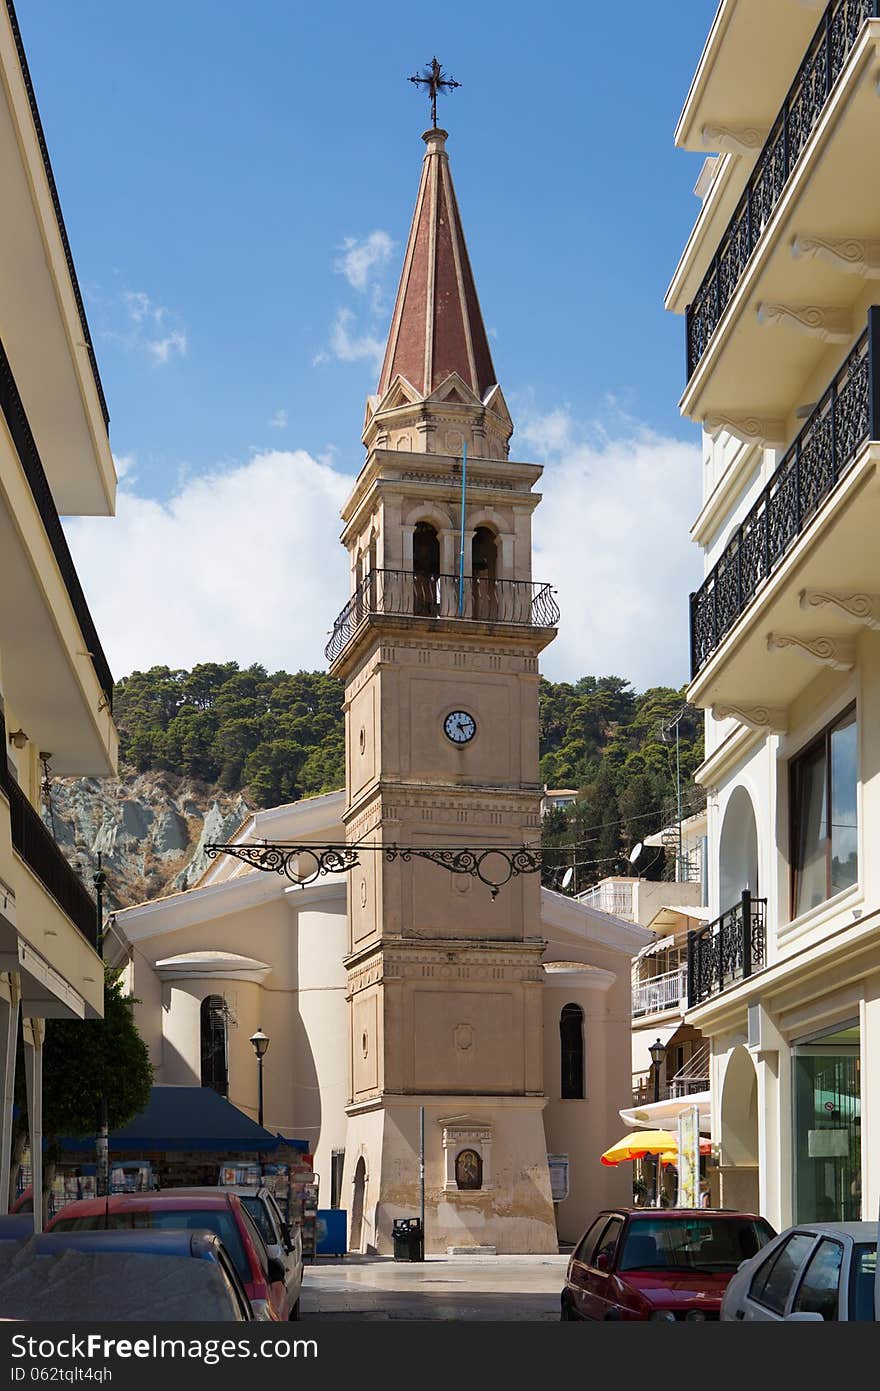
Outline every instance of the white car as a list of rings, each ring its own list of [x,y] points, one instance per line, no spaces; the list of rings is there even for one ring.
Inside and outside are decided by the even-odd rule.
[[[876,1222],[802,1223],[787,1229],[741,1265],[730,1281],[722,1298],[721,1321],[874,1321],[878,1226]]]

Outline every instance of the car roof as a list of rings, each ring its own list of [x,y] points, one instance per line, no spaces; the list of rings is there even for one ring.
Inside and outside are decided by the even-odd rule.
[[[65,1250],[92,1251],[171,1255],[204,1259],[216,1259],[220,1240],[213,1232],[186,1229],[97,1229],[82,1231],[52,1231],[34,1237],[34,1251],[38,1254],[50,1254]]]
[[[876,1242],[878,1233],[878,1222],[860,1221],[841,1221],[839,1222],[816,1222],[798,1223],[787,1229],[781,1235],[787,1235],[793,1231],[810,1231],[822,1235],[840,1235],[848,1237],[857,1242]]]
[[[735,1209],[715,1208],[650,1208],[630,1206],[602,1210],[596,1216],[617,1216],[641,1219],[673,1218],[688,1219],[714,1217],[726,1219],[743,1219],[763,1222],[767,1220],[760,1215]]]
[[[246,1185],[204,1185],[199,1186],[166,1188],[162,1190],[163,1194],[170,1196],[225,1194],[231,1194],[238,1197],[264,1197],[269,1191],[265,1184],[258,1187]]]
[[[198,1210],[214,1211],[229,1206],[231,1202],[223,1189],[210,1192],[179,1196],[173,1196],[159,1191],[125,1194],[117,1194],[106,1197],[74,1200],[58,1210],[56,1217],[93,1216],[104,1212],[141,1211],[157,1208],[165,1210],[187,1211]]]

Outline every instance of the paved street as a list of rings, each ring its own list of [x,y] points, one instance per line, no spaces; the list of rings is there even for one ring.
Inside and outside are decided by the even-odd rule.
[[[394,1262],[392,1258],[355,1256],[331,1260],[322,1259],[306,1266],[300,1313],[304,1319],[494,1320],[519,1321],[558,1320],[560,1295],[568,1256],[563,1256],[431,1257],[424,1264]]]

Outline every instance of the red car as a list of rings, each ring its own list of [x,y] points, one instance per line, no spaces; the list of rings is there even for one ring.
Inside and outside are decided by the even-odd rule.
[[[47,1231],[79,1231],[117,1228],[182,1229],[210,1230],[221,1239],[245,1287],[256,1319],[287,1320],[291,1312],[282,1264],[268,1255],[264,1242],[239,1197],[219,1189],[209,1194],[175,1197],[157,1192],[112,1195],[108,1198],[80,1200],[69,1203],[48,1224]]]
[[[757,1253],[776,1233],[762,1217],[730,1210],[621,1208],[602,1211],[578,1244],[570,1258],[561,1299],[562,1320],[648,1320],[668,1322],[718,1320],[723,1292],[741,1262]]]

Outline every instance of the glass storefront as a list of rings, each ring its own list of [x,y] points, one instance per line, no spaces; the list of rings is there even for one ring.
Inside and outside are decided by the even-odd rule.
[[[859,1220],[861,1211],[860,1029],[857,1021],[796,1045],[793,1051],[795,1202],[794,1218],[796,1222]]]

